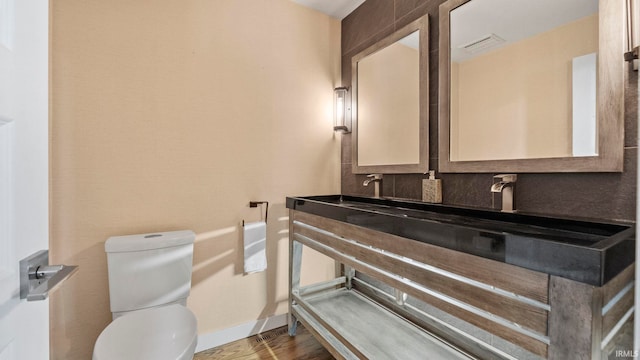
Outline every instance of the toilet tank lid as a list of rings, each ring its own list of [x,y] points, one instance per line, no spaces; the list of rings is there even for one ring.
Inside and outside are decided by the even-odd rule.
[[[180,230],[182,231],[163,232],[118,236],[108,238],[105,244],[105,249],[106,253],[139,251],[166,248],[183,245],[193,244],[195,237],[195,233],[190,230]]]

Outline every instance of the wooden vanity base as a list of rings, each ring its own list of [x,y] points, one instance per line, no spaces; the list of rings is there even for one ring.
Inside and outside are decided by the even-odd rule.
[[[467,331],[416,307],[415,303],[424,304],[463,321],[484,334],[493,334],[534,357],[553,359],[601,359],[617,333],[632,315],[634,266],[630,266],[601,288],[465,253],[295,210],[290,210],[290,333],[294,335],[296,321],[301,321],[336,358],[419,358],[417,354],[432,353],[445,358],[514,359],[518,357],[474,332]],[[309,247],[334,259],[343,265],[343,274],[328,282],[300,288],[300,271],[302,247]],[[362,281],[356,273],[383,284],[385,288]],[[405,345],[393,347],[398,341]],[[367,319],[378,319],[370,324]]]

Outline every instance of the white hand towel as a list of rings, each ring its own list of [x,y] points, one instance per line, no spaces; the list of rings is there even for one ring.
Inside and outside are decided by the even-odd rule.
[[[266,270],[267,265],[266,252],[266,222],[260,222],[246,223],[243,228],[244,246],[244,274],[262,271]]]

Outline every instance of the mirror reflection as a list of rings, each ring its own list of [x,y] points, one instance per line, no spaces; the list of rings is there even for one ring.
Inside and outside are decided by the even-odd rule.
[[[526,1],[500,0],[472,0],[450,12],[450,98],[450,161],[463,161],[571,157],[594,156],[598,154],[597,142],[596,91],[598,41],[598,0],[544,0]]]
[[[419,31],[416,31],[386,47],[358,61],[357,65],[358,89],[357,97],[358,111],[358,164],[362,166],[404,164],[419,164]]]
[[[352,57],[352,112],[353,118],[352,153],[352,172],[358,174],[380,173],[385,174],[412,173],[424,173],[428,171],[428,129],[429,125],[428,112],[428,73],[429,69],[428,60],[428,14],[410,23]]]

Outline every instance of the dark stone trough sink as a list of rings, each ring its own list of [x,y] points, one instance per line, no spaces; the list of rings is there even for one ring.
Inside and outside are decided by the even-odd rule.
[[[492,210],[449,206],[390,198],[375,198],[341,195],[328,195],[324,196],[287,197],[287,208],[313,214],[431,244],[487,258],[597,286],[602,286],[635,261],[635,224],[575,218],[560,218],[520,213],[504,213]]]

